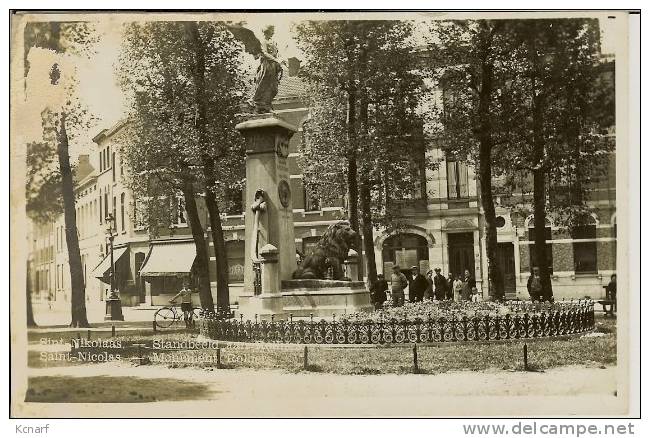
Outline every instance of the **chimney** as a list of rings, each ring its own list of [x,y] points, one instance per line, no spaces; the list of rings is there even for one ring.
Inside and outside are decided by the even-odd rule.
[[[95,169],[93,167],[90,163],[90,159],[88,154],[80,154],[78,157],[78,161],[75,167],[75,180],[80,181],[82,180]]]
[[[297,76],[299,72],[300,68],[301,61],[297,58],[295,57],[290,57],[292,58],[288,58],[288,75],[291,77]]]

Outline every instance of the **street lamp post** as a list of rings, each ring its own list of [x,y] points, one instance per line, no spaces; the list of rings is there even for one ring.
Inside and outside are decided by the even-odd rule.
[[[121,301],[115,287],[115,268],[114,259],[113,242],[116,235],[116,231],[113,227],[114,219],[113,215],[109,213],[106,217],[106,222],[107,226],[106,231],[106,235],[109,242],[110,250],[110,294],[106,301],[106,309],[105,320],[118,320],[123,321],[124,319],[122,311]]]

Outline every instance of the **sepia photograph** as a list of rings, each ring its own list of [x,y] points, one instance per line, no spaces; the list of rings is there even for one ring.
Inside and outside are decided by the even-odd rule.
[[[629,264],[640,256],[630,245],[639,238],[639,218],[629,216],[640,195],[629,184],[631,168],[639,168],[638,111],[630,109],[631,73],[639,68],[639,53],[630,50],[632,11],[245,11],[9,11],[10,159],[10,417],[15,418],[148,418],[627,417],[639,415],[639,290]]]

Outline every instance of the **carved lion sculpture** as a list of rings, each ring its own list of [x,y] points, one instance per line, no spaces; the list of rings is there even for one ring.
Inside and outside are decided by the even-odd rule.
[[[342,265],[348,254],[349,249],[356,240],[357,234],[350,226],[349,222],[343,221],[330,226],[310,254],[306,256],[301,265],[293,274],[293,279],[325,279],[327,274],[328,268],[332,267],[332,279],[337,280],[342,280],[344,276]]]

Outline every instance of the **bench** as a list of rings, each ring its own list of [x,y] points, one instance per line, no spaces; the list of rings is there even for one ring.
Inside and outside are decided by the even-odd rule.
[[[614,317],[616,312],[616,297],[611,294],[607,286],[603,286],[603,289],[605,289],[605,300],[598,300],[598,304],[602,305],[605,316],[610,316]]]

